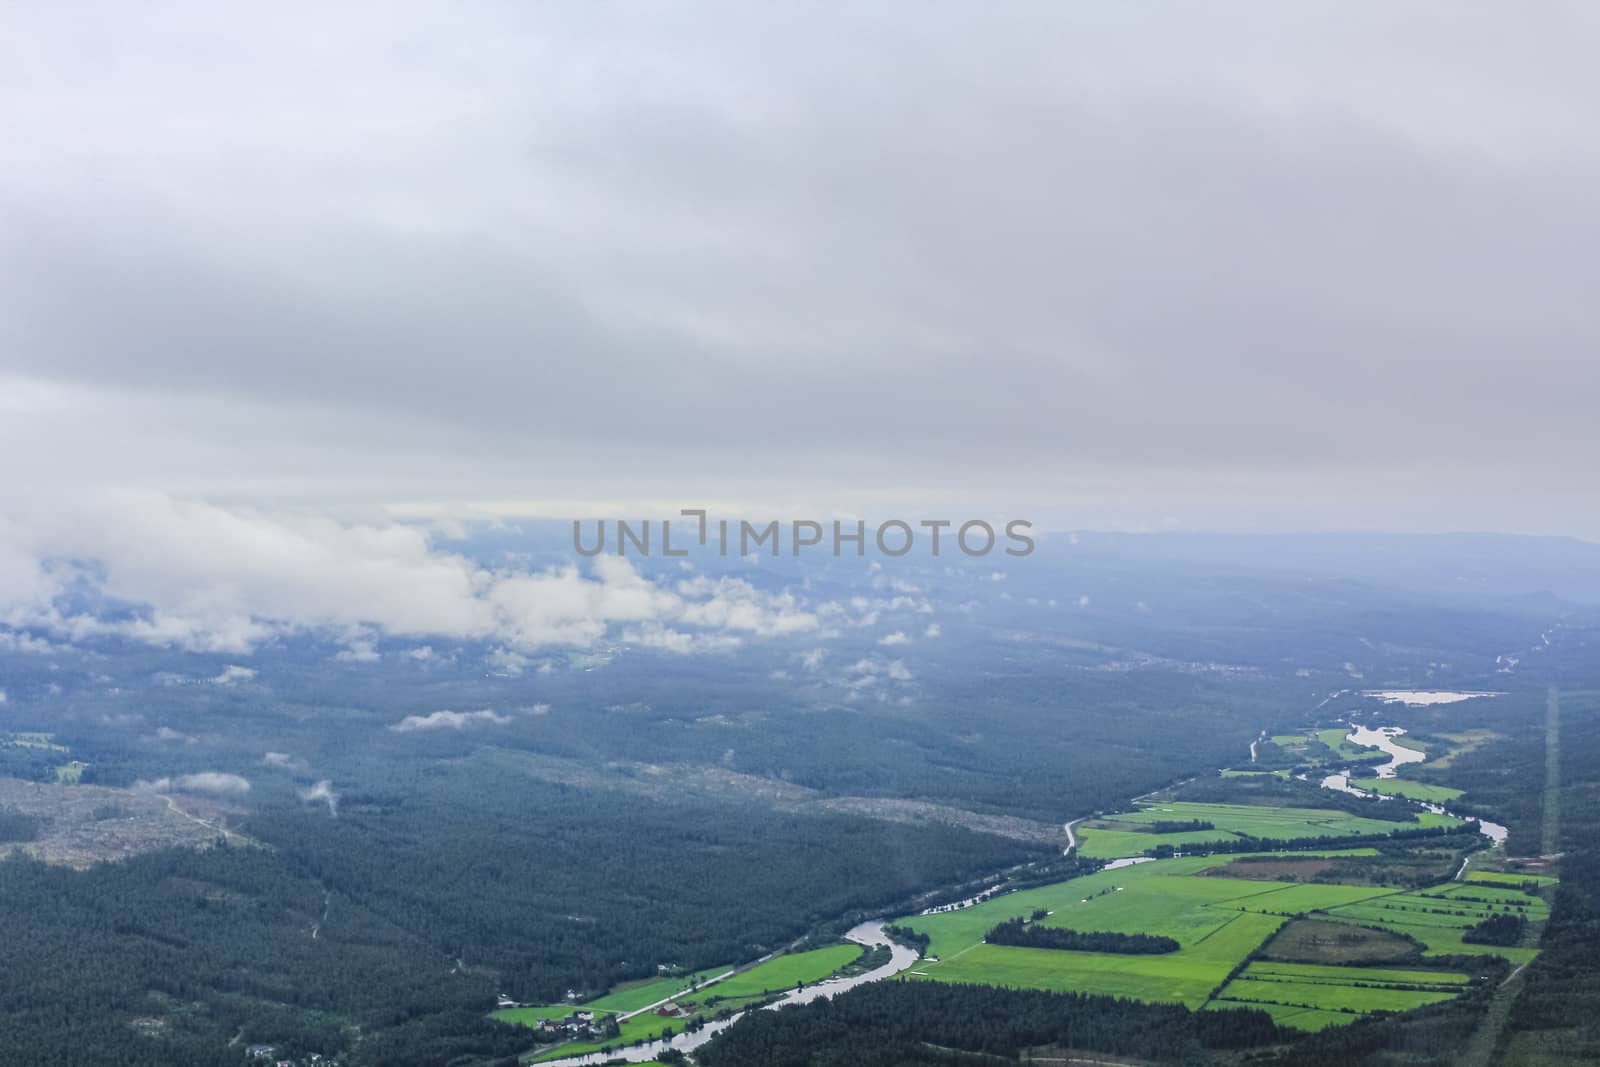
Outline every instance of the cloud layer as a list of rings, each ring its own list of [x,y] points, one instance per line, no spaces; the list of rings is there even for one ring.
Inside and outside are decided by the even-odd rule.
[[[586,5],[280,4],[218,19],[211,5],[176,2],[156,20],[135,4],[27,5],[9,13],[0,53],[8,84],[0,119],[0,482],[20,493],[56,486],[138,486],[188,496],[368,504],[656,494],[899,505],[971,497],[1079,525],[1506,527],[1600,534],[1600,505],[1569,490],[1600,463],[1591,273],[1600,17],[1591,7],[1337,4],[1145,6],[1024,3],[1007,11],[893,2],[829,13],[790,3],[657,5],[611,20]],[[380,557],[457,612],[448,629],[481,630],[496,597],[463,594],[474,578],[392,531],[364,527],[310,539],[321,553]],[[416,606],[375,569],[359,578],[398,617]],[[0,555],[0,589],[27,596],[28,563]],[[557,598],[612,595],[551,577]],[[189,639],[179,618],[150,623],[172,640]],[[523,641],[564,624],[532,618]],[[504,615],[524,616],[514,585]]]
[[[117,493],[31,513],[0,527],[0,560],[11,561],[0,588],[0,623],[45,630],[71,638],[111,635],[198,651],[243,653],[280,633],[315,630],[346,638],[346,659],[361,663],[377,658],[373,634],[500,642],[494,661],[502,670],[521,671],[528,660],[515,649],[594,645],[615,626],[628,627],[624,640],[671,651],[701,651],[734,646],[745,637],[785,636],[817,630],[818,619],[791,595],[766,593],[739,579],[688,579],[667,586],[648,581],[623,558],[598,557],[588,575],[571,565],[539,570],[489,569],[435,546],[427,530],[399,524],[359,525],[225,508],[153,494]],[[86,592],[136,610],[130,618],[74,606]],[[212,680],[221,686],[251,680],[255,670],[231,664]],[[424,645],[401,654],[420,662],[434,655]]]

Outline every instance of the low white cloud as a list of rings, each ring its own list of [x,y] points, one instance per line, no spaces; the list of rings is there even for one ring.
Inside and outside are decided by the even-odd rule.
[[[886,681],[903,682],[912,680],[913,676],[902,660],[886,661],[878,657],[863,657],[845,669],[841,678],[837,679],[837,684],[851,690],[857,691],[880,685]]]
[[[717,635],[775,638],[818,630],[818,617],[791,593],[761,590],[741,579],[687,575],[674,584],[652,582],[621,557],[597,557],[586,574],[573,564],[538,570],[487,567],[435,545],[430,528],[396,523],[365,525],[219,506],[149,493],[110,493],[0,519],[0,626],[48,631],[70,641],[109,635],[194,651],[244,654],[283,634],[324,631],[344,646],[335,659],[356,664],[376,661],[379,636],[489,641],[514,654],[550,646],[592,647],[615,627],[633,627],[643,643],[696,650],[732,646]],[[87,586],[124,610],[102,616],[69,610],[65,592],[76,585]],[[216,680],[225,685],[247,677],[231,667]],[[434,654],[431,645],[421,645],[405,655],[424,660]]]
[[[519,653],[502,647],[493,650],[485,657],[488,664],[498,673],[510,676],[520,676],[524,671],[530,662],[529,658]]]
[[[726,651],[739,647],[743,643],[740,637],[722,634],[689,633],[663,626],[658,623],[649,623],[623,631],[622,637],[625,642],[643,647],[680,654],[689,654]]]
[[[254,669],[238,665],[229,665],[218,675],[211,679],[213,683],[226,686],[235,684],[242,681],[249,681],[255,678],[258,672]]]
[[[512,722],[511,717],[486,709],[472,712],[459,712],[447,710],[436,711],[427,715],[411,715],[390,726],[391,730],[401,733],[448,729],[459,730],[475,725],[502,725]]]
[[[906,645],[911,643],[911,639],[904,631],[895,631],[879,639],[878,644],[882,646],[893,646]]]
[[[57,646],[46,640],[34,637],[24,632],[16,632],[2,631],[0,635],[0,650],[42,654],[60,650]]]
[[[420,662],[425,662],[434,659],[436,654],[431,646],[426,645],[405,651],[402,655],[413,660]]]
[[[333,788],[330,780],[324,779],[319,781],[312,786],[300,792],[300,798],[307,803],[319,801],[325,802],[331,815],[336,817],[339,795]]]
[[[157,741],[190,744],[196,744],[199,738],[162,724],[157,730],[154,736]]]
[[[677,582],[677,592],[686,599],[676,618],[690,625],[747,632],[763,636],[789,635],[814,631],[819,627],[815,614],[802,609],[794,596],[788,593],[772,594],[764,593],[742,579],[732,578],[711,579],[703,575]]]
[[[928,625],[924,632],[924,637],[930,639],[937,638],[942,634],[941,625],[937,622],[933,622]]]
[[[335,655],[335,659],[340,662],[363,663],[378,662],[381,656],[372,640],[365,638],[356,638],[350,640],[344,649]]]
[[[142,780],[135,782],[134,788],[157,793],[172,792],[194,792],[221,795],[242,795],[249,792],[251,787],[248,780],[239,775],[225,772],[208,771],[174,777],[164,777],[150,781]]]
[[[6,692],[2,689],[0,689],[0,704],[5,704],[8,699]]]
[[[309,771],[309,766],[305,760],[287,753],[276,751],[269,751],[264,754],[260,762],[264,765],[300,772]]]

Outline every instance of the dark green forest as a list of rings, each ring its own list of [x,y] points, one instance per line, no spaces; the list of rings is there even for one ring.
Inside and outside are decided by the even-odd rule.
[[[1252,1010],[1193,1013],[1180,1006],[1142,1004],[1110,997],[986,987],[892,981],[866,986],[832,999],[773,1012],[759,1012],[713,1038],[696,1056],[702,1067],[919,1067],[985,1061],[959,1054],[979,1053],[1012,1059],[1023,1049],[1047,1046],[1116,1054],[1155,1062],[1200,1065],[1215,1062],[1207,1051],[1269,1045],[1287,1036],[1265,1012]]]
[[[14,934],[0,942],[1,1063],[66,1064],[95,1059],[143,1065],[220,1062],[231,1037],[330,1054],[352,1047],[357,1064],[436,1064],[457,1056],[509,1056],[533,1043],[529,1033],[485,1018],[499,991],[529,1002],[555,1001],[569,988],[596,994],[623,979],[654,975],[660,963],[692,969],[753,958],[800,937],[820,922],[905,899],[923,887],[1028,860],[1039,853],[1003,839],[944,827],[901,826],[846,816],[777,818],[731,805],[636,802],[624,795],[430,769],[345,798],[336,819],[319,807],[268,807],[243,826],[262,846],[218,846],[204,851],[168,850],[78,872],[20,859],[0,863],[0,921]],[[161,1018],[158,1030],[138,1032],[137,1019]]]

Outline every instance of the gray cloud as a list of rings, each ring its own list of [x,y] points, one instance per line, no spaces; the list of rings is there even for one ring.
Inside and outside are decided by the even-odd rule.
[[[1056,514],[1073,525],[1505,526],[1600,535],[1600,511],[1569,489],[1600,461],[1589,399],[1600,391],[1590,279],[1598,15],[1577,4],[1462,11],[1457,5],[1301,4],[1277,6],[1020,5],[1005,12],[892,3],[820,17],[801,4],[645,6],[620,23],[581,5],[278,7],[243,19],[180,3],[158,20],[123,5],[12,11],[0,56],[11,80],[0,122],[0,479],[9,486],[130,485],[202,496],[383,502],[658,493],[766,500],[774,486],[841,506],[963,500]],[[0,555],[0,591],[31,578]]]

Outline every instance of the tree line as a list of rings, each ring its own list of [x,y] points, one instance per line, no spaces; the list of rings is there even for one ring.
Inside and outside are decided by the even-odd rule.
[[[1051,926],[1017,917],[998,924],[984,936],[989,944],[1030,948],[1126,954],[1163,954],[1177,951],[1181,946],[1177,940],[1167,936],[1093,931],[1088,932]]]

